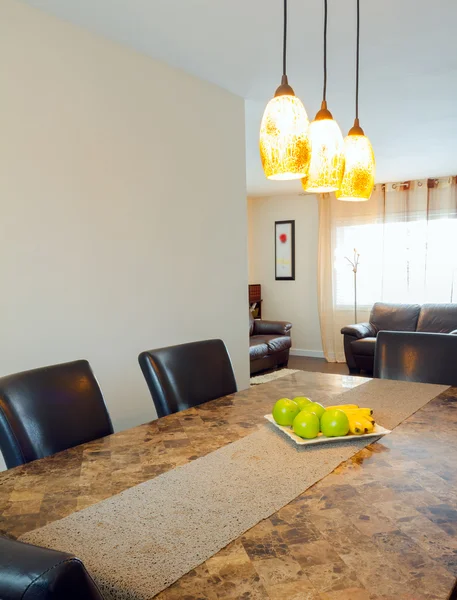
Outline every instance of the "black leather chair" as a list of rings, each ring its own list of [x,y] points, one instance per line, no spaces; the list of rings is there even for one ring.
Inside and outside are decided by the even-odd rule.
[[[69,554],[39,547],[0,537],[0,600],[103,600],[103,597],[81,561]]]
[[[223,341],[220,338],[184,344],[142,352],[138,357],[139,363],[150,391],[158,416],[163,417],[232,393],[237,391],[236,382],[230,358]]]
[[[405,332],[398,332],[380,331],[377,337],[375,360],[374,377],[378,378],[457,386],[457,335],[453,335],[437,333]]]
[[[457,579],[456,581],[453,588],[450,593],[447,600],[457,600]]]
[[[67,363],[40,368],[7,376],[0,378],[0,447],[8,469],[105,436],[113,433],[113,427],[100,389],[89,364],[85,359]]]

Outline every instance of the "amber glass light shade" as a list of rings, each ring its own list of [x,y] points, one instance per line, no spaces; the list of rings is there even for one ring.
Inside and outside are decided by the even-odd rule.
[[[289,180],[300,179],[307,175],[310,159],[310,146],[308,138],[309,120],[303,104],[295,95],[277,95],[268,103],[263,116],[260,129],[260,154],[263,168],[267,178],[273,180]]]
[[[337,199],[344,201],[368,201],[374,188],[375,176],[375,159],[373,150],[369,139],[363,133],[361,129],[356,135],[349,132],[344,141],[345,157],[345,169],[343,178],[340,189],[335,194]]]
[[[320,118],[321,111],[316,115],[316,119],[310,124],[308,136],[311,144],[311,159],[308,176],[302,179],[302,184],[305,191],[312,193],[324,193],[336,191],[340,187],[343,175],[344,167],[344,145],[342,133],[337,123],[329,112],[326,118]]]

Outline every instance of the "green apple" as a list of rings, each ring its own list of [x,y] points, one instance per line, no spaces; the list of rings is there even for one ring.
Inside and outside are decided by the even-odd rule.
[[[319,403],[315,402],[311,402],[307,404],[306,404],[302,410],[306,410],[307,411],[312,412],[316,415],[319,420],[325,412],[327,410]]]
[[[306,410],[302,410],[295,418],[293,422],[293,429],[294,433],[300,437],[308,439],[312,439],[318,436],[320,427],[319,419],[314,412],[311,412]]]
[[[312,402],[312,400],[306,397],[296,397],[292,400],[296,402],[300,409],[301,410],[307,405]]]
[[[329,437],[346,436],[349,431],[349,421],[346,413],[338,409],[330,409],[325,411],[320,420],[321,430],[324,436]]]
[[[274,419],[277,424],[284,426],[291,426],[295,417],[300,411],[297,403],[290,399],[286,398],[278,399],[273,408],[272,414]]]

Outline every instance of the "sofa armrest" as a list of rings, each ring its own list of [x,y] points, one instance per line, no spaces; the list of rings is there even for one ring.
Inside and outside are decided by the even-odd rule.
[[[255,320],[254,325],[254,329],[253,333],[256,335],[281,335],[283,336],[290,335],[290,331],[293,325],[289,322],[281,321]]]
[[[363,323],[351,325],[342,328],[341,331],[342,334],[352,336],[358,339],[369,337],[376,337],[376,332],[374,328],[371,324],[367,322],[368,323]]]

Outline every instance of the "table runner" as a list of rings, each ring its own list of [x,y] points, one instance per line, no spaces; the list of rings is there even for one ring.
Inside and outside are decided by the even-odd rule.
[[[309,447],[299,447],[267,423],[259,431],[201,458],[56,522],[22,536],[23,541],[74,553],[82,559],[100,587],[107,600],[145,600],[151,598],[193,568],[199,565],[247,530],[285,505],[373,440],[352,437],[348,442]],[[353,403],[374,407],[376,417],[383,426],[392,428],[448,388],[443,386],[374,380],[332,399],[332,404]],[[319,400],[319,394],[313,394],[313,400]]]

